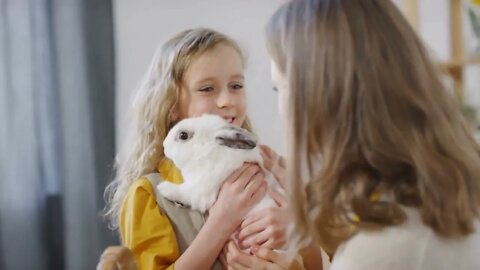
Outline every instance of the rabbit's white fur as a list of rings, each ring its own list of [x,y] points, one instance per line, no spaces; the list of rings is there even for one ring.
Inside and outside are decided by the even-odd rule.
[[[161,182],[157,187],[158,191],[166,198],[172,201],[177,202],[205,213],[215,202],[221,185],[232,173],[246,162],[257,163],[262,167],[263,161],[254,135],[229,123],[219,116],[213,115],[204,115],[200,117],[182,120],[171,129],[163,143],[165,155],[171,160],[181,172],[184,180],[183,184],[174,184],[167,181]],[[274,206],[275,202],[267,193],[257,206],[252,209],[249,213],[265,208]],[[266,178],[268,186],[278,192],[284,192],[270,173],[266,171]]]

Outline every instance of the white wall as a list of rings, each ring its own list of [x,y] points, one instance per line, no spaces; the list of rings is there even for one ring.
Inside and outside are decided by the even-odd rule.
[[[272,85],[270,79],[268,55],[264,46],[264,26],[269,17],[283,1],[279,0],[169,0],[115,0],[114,7],[116,47],[117,87],[117,125],[119,132],[119,138],[123,137],[125,113],[132,92],[148,65],[156,47],[178,32],[189,28],[201,26],[210,27],[225,33],[238,40],[247,53],[248,59],[246,74],[247,79],[249,112],[254,124],[255,130],[262,140],[282,152],[281,124],[277,111],[276,93],[271,90]],[[448,10],[448,0],[419,0],[421,4],[421,34],[428,46],[439,59],[447,59],[449,55]],[[467,72],[467,100],[474,104],[480,109],[480,67],[470,67]],[[403,0],[394,0],[397,4],[402,5]]]

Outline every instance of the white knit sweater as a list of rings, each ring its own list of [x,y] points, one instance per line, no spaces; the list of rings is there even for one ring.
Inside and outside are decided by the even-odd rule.
[[[476,221],[476,233],[463,239],[451,240],[440,237],[429,227],[423,224],[419,212],[412,208],[403,208],[407,214],[407,219],[405,223],[374,232],[360,232],[339,247],[336,253],[330,270],[480,270],[480,223]]]

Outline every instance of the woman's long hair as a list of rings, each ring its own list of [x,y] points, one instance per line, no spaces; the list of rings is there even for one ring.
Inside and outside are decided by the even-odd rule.
[[[287,174],[290,199],[295,215],[295,231],[299,241],[313,237],[330,253],[358,229],[373,229],[402,223],[406,217],[400,206],[413,206],[418,208],[424,223],[441,236],[452,238],[466,236],[474,231],[473,223],[479,216],[480,192],[480,147],[466,128],[457,104],[441,83],[438,70],[432,63],[424,46],[394,4],[387,0],[295,0],[287,3],[276,12],[267,25],[267,46],[275,64],[288,81],[288,137]],[[392,201],[376,201],[369,198],[378,190],[393,197]]]

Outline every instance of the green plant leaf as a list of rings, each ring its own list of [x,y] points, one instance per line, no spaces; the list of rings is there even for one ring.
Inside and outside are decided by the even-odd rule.
[[[478,15],[474,12],[472,8],[469,8],[468,12],[472,26],[472,28],[476,37],[480,39],[480,19]]]

